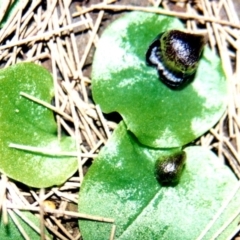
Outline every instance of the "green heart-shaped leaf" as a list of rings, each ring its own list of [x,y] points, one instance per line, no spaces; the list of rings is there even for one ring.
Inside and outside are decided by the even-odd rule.
[[[122,116],[129,130],[133,132],[141,143],[152,147],[165,148],[178,147],[190,142],[201,135],[213,126],[221,116],[225,110],[226,106],[226,85],[225,76],[219,58],[207,48],[205,48],[194,80],[183,89],[179,90],[173,90],[164,85],[159,79],[158,74],[156,69],[147,65],[145,59],[145,55],[149,45],[158,34],[167,30],[174,29],[183,29],[183,25],[178,19],[170,17],[155,14],[139,12],[132,12],[117,20],[108,27],[101,37],[94,57],[92,77],[92,82],[93,96],[96,103],[100,104],[103,111],[107,113],[115,111],[119,112]]]
[[[157,159],[169,152],[165,150],[156,150],[145,147],[137,142],[135,137],[128,131],[123,123],[121,123],[93,163],[83,182],[80,193],[79,204],[79,212],[106,217],[114,218],[117,226],[116,231],[116,239],[126,240],[133,239],[168,239],[191,240],[197,238],[221,206],[223,201],[227,197],[237,181],[233,173],[225,166],[220,161],[213,153],[208,150],[201,147],[188,147],[184,150],[186,153],[186,164],[179,184],[173,187],[161,187],[154,176],[154,166]],[[99,239],[100,240],[108,239],[110,235],[111,225],[92,221],[80,220],[79,223],[81,232],[85,240]],[[219,227],[236,209],[238,201],[235,201],[233,208],[225,217],[221,222],[216,223],[211,234],[213,234]],[[233,225],[230,230],[233,230],[237,225]],[[205,239],[210,239],[210,236]]]
[[[0,70],[0,101],[1,105],[0,112],[0,171],[12,178],[33,187],[47,187],[61,184],[77,170],[77,162],[76,158],[66,157],[60,157],[9,148],[9,143],[14,143],[33,146],[48,149],[54,152],[70,151],[76,148],[74,142],[70,137],[62,137],[61,141],[58,140],[56,134],[57,130],[53,115],[51,111],[21,96],[19,92],[25,92],[49,103],[53,96],[53,83],[51,75],[43,68],[37,65],[29,63],[24,63]]]

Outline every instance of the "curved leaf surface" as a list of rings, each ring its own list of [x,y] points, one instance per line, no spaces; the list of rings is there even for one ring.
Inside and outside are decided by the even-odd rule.
[[[53,96],[53,83],[51,75],[43,68],[37,65],[29,63],[23,63],[1,70],[0,71],[0,123],[0,171],[12,178],[33,187],[47,187],[61,184],[77,170],[77,162],[76,158],[51,156],[9,148],[9,143],[14,143],[44,148],[54,151],[70,151],[75,149],[75,142],[69,137],[63,137],[59,142],[56,135],[57,130],[52,111],[49,110],[19,95],[21,91],[34,96],[42,100],[50,103]]]
[[[187,147],[185,150],[187,158],[185,167],[179,184],[173,187],[161,187],[154,176],[154,165],[156,160],[163,154],[165,155],[168,151],[164,150],[156,150],[147,148],[136,142],[135,138],[131,133],[127,131],[125,126],[122,122],[116,130],[91,167],[84,180],[81,188],[79,202],[79,212],[107,217],[114,218],[117,226],[116,239],[126,240],[133,239],[146,239],[189,240],[196,239],[212,218],[220,207],[224,199],[228,197],[229,193],[237,182],[237,180],[232,172],[225,166],[224,166],[214,154],[208,150],[200,147]],[[101,240],[108,239],[111,231],[111,225],[106,223],[99,223],[91,221],[80,220],[79,224],[84,240],[88,240],[97,239]],[[238,201],[236,201],[230,213],[220,222],[215,225],[213,232],[236,210]],[[237,226],[235,225],[230,228],[231,231]]]
[[[178,147],[190,142],[201,135],[213,126],[219,119],[225,110],[226,106],[226,85],[225,76],[219,58],[207,48],[205,49],[194,80],[183,89],[179,90],[173,90],[164,85],[159,79],[156,69],[146,65],[145,56],[148,47],[155,37],[161,32],[172,29],[183,29],[183,25],[178,19],[161,15],[139,12],[132,12],[117,20],[110,25],[105,31],[101,37],[94,58],[92,76],[92,84],[93,96],[96,103],[100,104],[103,111],[107,113],[115,111],[119,112],[122,116],[129,130],[133,132],[141,143],[152,147],[163,148]]]

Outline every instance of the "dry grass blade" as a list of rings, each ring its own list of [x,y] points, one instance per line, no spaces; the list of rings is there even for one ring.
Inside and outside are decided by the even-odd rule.
[[[62,112],[59,108],[55,107],[52,105],[46,102],[36,98],[35,97],[23,92],[20,92],[20,95],[29,99],[30,100],[35,102],[55,112],[63,117],[67,120],[73,122],[73,118],[71,117],[63,111]]]
[[[5,1],[5,2],[1,8],[0,11],[0,21],[2,21],[2,18],[3,20],[5,14],[9,8],[9,7],[11,4],[11,0],[9,0]]]
[[[27,226],[29,226],[38,233],[39,233],[40,236],[41,232],[41,231],[39,227],[37,226],[30,220],[19,211],[20,210],[14,209],[13,211],[24,221],[29,225]],[[44,233],[44,239],[49,240],[51,239],[46,235]]]
[[[218,239],[218,238],[222,232],[224,232],[225,229],[237,218],[240,214],[240,209],[238,209],[235,214],[234,214],[225,222],[223,226],[219,229],[218,230],[211,239],[212,240]]]
[[[97,156],[93,154],[74,152],[58,152],[60,151],[55,152],[55,150],[44,148],[30,146],[17,144],[13,143],[10,143],[9,146],[11,148],[20,149],[18,150],[23,150],[31,152],[40,153],[45,155],[56,156],[62,156],[75,157],[80,156],[82,157],[93,158]]]
[[[70,211],[66,211],[51,209],[47,207],[44,207],[44,212],[54,214],[58,214],[66,216],[69,216],[75,218],[80,218],[97,221],[102,222],[110,223],[114,223],[114,219],[110,218],[100,217],[102,216],[96,216],[85,214]],[[25,206],[10,204],[11,203],[7,204],[7,208],[11,209],[28,210],[30,211],[39,212],[39,208],[37,207]]]
[[[206,234],[211,228],[216,221],[221,215],[233,199],[236,194],[237,194],[240,188],[240,182],[239,182],[236,187],[232,192],[232,193],[229,198],[230,199],[228,199],[224,202],[222,206],[218,211],[216,215],[214,217],[209,223],[206,227],[198,237],[196,240],[200,240],[203,239]]]
[[[111,231],[110,237],[109,240],[114,240],[116,229],[116,225],[113,224]]]
[[[17,227],[24,238],[26,240],[30,240],[30,238],[25,231],[17,219],[12,210],[8,209],[8,213]]]
[[[228,21],[222,20],[212,17],[203,16],[195,15],[173,11],[164,10],[160,9],[154,9],[143,7],[134,6],[128,5],[113,5],[97,4],[83,10],[80,12],[73,15],[74,17],[96,10],[103,10],[122,11],[141,11],[166,15],[178,17],[182,19],[190,19],[207,22],[218,23],[218,24],[230,26],[239,29],[240,27],[239,25]]]
[[[2,208],[2,205],[4,201],[6,195],[6,191],[8,179],[6,176],[7,175],[2,174],[1,176],[0,187],[0,212]]]

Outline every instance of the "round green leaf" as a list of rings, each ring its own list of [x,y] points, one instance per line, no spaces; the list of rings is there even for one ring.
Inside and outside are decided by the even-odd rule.
[[[137,142],[135,137],[131,133],[127,131],[125,125],[120,124],[111,138],[92,165],[83,182],[80,193],[79,204],[79,212],[89,214],[112,218],[115,219],[116,229],[116,235],[115,239],[127,240],[132,239],[144,239],[191,240],[197,238],[213,217],[224,201],[232,190],[237,181],[233,173],[225,166],[220,161],[212,152],[201,147],[188,147],[184,150],[186,153],[186,164],[179,184],[173,187],[161,187],[154,176],[154,167],[156,159],[163,155],[180,149],[170,150],[156,150],[145,147]],[[88,240],[97,239],[101,240],[108,239],[110,234],[111,228],[110,224],[84,220],[80,220],[79,224],[84,240]],[[235,204],[227,215],[221,221],[216,223],[209,236],[203,239],[211,239],[212,234],[214,234],[221,224],[225,222],[231,214],[235,213],[238,201],[235,201]],[[230,230],[233,230],[237,225],[233,225]],[[226,239],[226,237],[217,239]]]
[[[161,32],[172,29],[183,29],[183,25],[178,19],[161,15],[139,12],[132,12],[117,20],[110,25],[105,31],[101,37],[94,58],[92,76],[92,84],[93,96],[96,103],[100,104],[103,111],[107,113],[115,111],[119,112],[122,116],[129,130],[133,132],[140,142],[151,147],[166,148],[182,146],[200,136],[214,125],[225,111],[226,105],[226,85],[225,76],[219,58],[206,47],[204,51],[194,80],[184,88],[180,90],[173,90],[164,85],[159,79],[157,71],[154,67],[146,66],[145,54],[150,44],[157,35]]]
[[[0,123],[0,171],[9,177],[33,187],[48,187],[54,185],[58,185],[66,181],[77,169],[77,162],[76,158],[66,157],[60,157],[14,149],[9,147],[10,143],[33,146],[47,149],[54,152],[70,151],[75,149],[75,143],[70,137],[62,137],[61,141],[58,140],[56,134],[57,130],[52,111],[29,100],[21,96],[19,92],[24,92],[34,96],[46,102],[50,103],[53,96],[53,83],[51,75],[43,68],[37,65],[29,63],[21,63],[0,71]]]

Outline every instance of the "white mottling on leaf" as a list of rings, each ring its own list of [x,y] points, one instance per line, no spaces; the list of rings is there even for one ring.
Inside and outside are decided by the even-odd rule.
[[[203,103],[202,101],[203,106],[207,109],[219,108],[221,106],[225,107],[226,103],[224,98],[222,97],[227,94],[226,93],[226,89],[224,84],[222,84],[222,89],[220,88],[216,88],[216,80],[217,78],[220,83],[225,81],[225,79],[223,75],[221,80],[219,78],[217,69],[215,72],[212,68],[209,68],[208,63],[202,60],[201,59],[198,69],[198,71],[204,72],[204,76],[203,74],[197,74],[196,79],[194,80],[192,85],[197,95],[201,98],[202,98]],[[209,51],[208,47],[204,50],[205,52],[204,57],[206,58],[207,57],[209,61],[217,61],[215,56],[213,52]],[[200,76],[205,78],[204,80],[202,79],[197,79],[201,77]],[[213,62],[212,65],[214,65]]]
[[[105,36],[101,42],[95,56],[95,62],[99,64],[100,63],[102,62],[103,66],[104,67],[99,67],[97,68],[97,72],[94,72],[94,77],[96,80],[101,79],[111,79],[111,73],[116,73],[124,70],[130,67],[136,67],[140,69],[139,63],[139,59],[136,55],[132,54],[131,54],[130,50],[126,52],[126,49],[131,45],[127,46],[124,42],[124,46],[120,39],[117,38],[113,40],[113,36]]]
[[[118,154],[119,150],[118,149],[118,144],[117,144],[113,141],[109,141],[107,147],[106,146],[103,150],[103,153],[101,154],[105,155],[105,151],[106,153],[107,151],[109,158],[113,158],[117,156],[118,156],[119,152]]]
[[[133,78],[126,78],[121,81],[117,86],[117,87],[122,88],[124,88],[128,86],[131,86],[141,81],[141,79],[137,77]]]
[[[165,131],[162,132],[158,134],[159,138],[156,138],[154,142],[153,143],[154,146],[168,146],[168,145],[172,146],[176,145],[177,146],[179,145],[179,141],[173,133],[169,128],[166,128]]]

